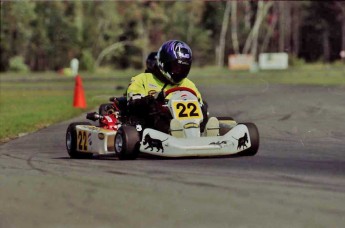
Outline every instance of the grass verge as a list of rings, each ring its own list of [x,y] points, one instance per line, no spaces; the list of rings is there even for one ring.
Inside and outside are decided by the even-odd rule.
[[[74,84],[74,79],[65,81],[60,82],[34,81],[29,81],[24,83],[20,82],[1,82],[0,87],[0,144],[23,134],[29,133],[48,126],[79,115],[96,107],[100,104],[108,102],[108,97],[119,95],[124,92],[120,90],[115,90],[116,84],[107,87],[98,82],[95,83],[85,80],[84,87],[87,104],[87,109],[73,108]],[[116,85],[121,88],[125,88],[125,82],[120,85]],[[104,85],[109,82],[103,82]]]

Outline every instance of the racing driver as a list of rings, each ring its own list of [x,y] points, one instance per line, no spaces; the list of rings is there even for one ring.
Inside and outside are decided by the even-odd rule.
[[[141,119],[145,119],[146,121],[145,127],[155,127],[165,132],[168,130],[164,126],[162,130],[162,124],[157,116],[153,117],[149,114],[153,106],[151,104],[157,101],[157,96],[162,94],[161,91],[165,91],[171,88],[178,87],[186,87],[195,91],[200,102],[202,105],[202,99],[200,93],[193,82],[187,78],[192,64],[192,52],[189,46],[184,42],[177,40],[171,40],[166,42],[162,45],[157,53],[156,60],[156,64],[154,64],[150,72],[142,73],[132,78],[127,90],[127,94],[128,108],[131,114]],[[204,114],[206,106],[202,108]],[[208,118],[204,115],[204,121]]]
[[[156,60],[157,54],[157,52],[152,52],[147,56],[146,63],[146,68],[145,73],[152,73],[152,69],[153,69],[156,63],[157,59]]]

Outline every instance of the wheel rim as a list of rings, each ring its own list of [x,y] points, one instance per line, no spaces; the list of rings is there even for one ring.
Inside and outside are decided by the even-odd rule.
[[[72,140],[72,136],[70,131],[68,131],[66,137],[66,146],[69,152],[71,150]]]
[[[122,151],[123,145],[123,141],[122,136],[121,134],[117,134],[115,138],[115,150],[118,154],[119,153]]]

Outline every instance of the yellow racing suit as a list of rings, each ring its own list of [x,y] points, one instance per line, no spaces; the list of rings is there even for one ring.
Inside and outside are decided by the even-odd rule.
[[[200,93],[193,82],[186,78],[176,85],[164,83],[151,73],[142,73],[138,75],[133,77],[132,78],[127,90],[128,112],[133,114],[132,116],[142,120],[139,122],[143,123],[144,128],[150,127],[163,132],[168,133],[169,129],[169,118],[163,113],[158,114],[160,115],[151,116],[148,114],[152,111],[152,107],[149,102],[154,100],[154,96],[160,92],[164,86],[164,91],[168,91],[166,90],[177,87],[186,87],[191,89],[195,91],[197,95],[199,101],[202,105],[202,99]],[[206,110],[204,115],[207,120]],[[169,99],[170,94],[166,99]]]
[[[144,96],[150,95],[154,96],[155,94],[160,92],[165,85],[165,83],[160,80],[151,73],[142,73],[138,75],[133,77],[132,78],[127,90],[127,100],[134,99],[134,96],[140,95],[142,97],[146,97]],[[200,93],[193,82],[187,78],[184,78],[180,83],[176,85],[168,84],[164,89],[165,92],[169,89],[176,87],[187,87],[195,91],[199,100],[200,103],[202,103],[202,99]]]

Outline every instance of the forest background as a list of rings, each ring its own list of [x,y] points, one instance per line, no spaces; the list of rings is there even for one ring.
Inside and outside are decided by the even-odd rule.
[[[211,65],[225,66],[229,54],[251,54],[257,58],[258,54],[264,52],[288,52],[291,63],[323,61],[327,63],[340,60],[339,52],[345,49],[345,2],[337,1],[204,1],[192,0],[190,1],[1,1],[1,20],[0,71],[17,70],[28,70],[37,71],[58,70],[69,65],[72,58],[79,58],[81,70],[91,71],[100,66],[110,66],[115,69],[134,68],[144,68],[146,56],[152,51],[156,51],[163,42],[170,39],[179,39],[189,44],[193,51],[194,64],[198,66]]]

